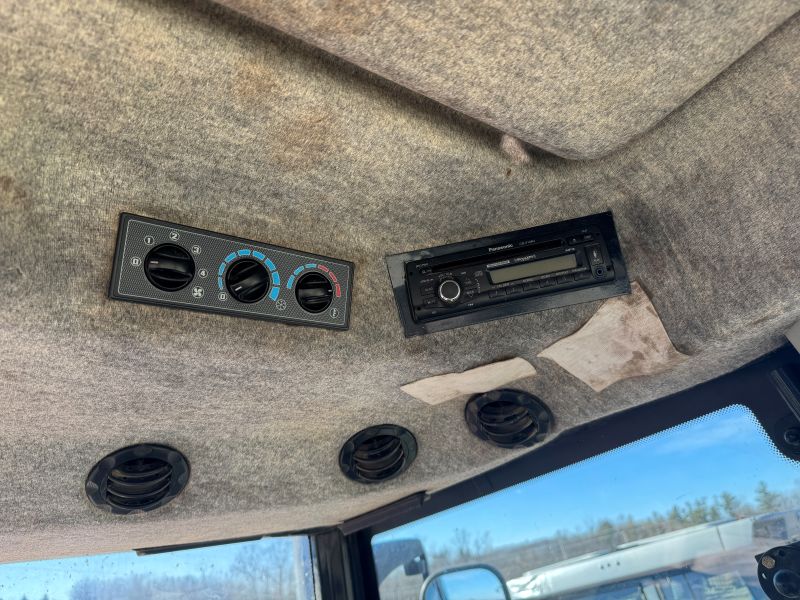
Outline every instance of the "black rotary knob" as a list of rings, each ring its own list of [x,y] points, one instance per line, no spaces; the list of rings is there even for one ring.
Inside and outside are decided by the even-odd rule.
[[[264,264],[252,259],[243,259],[232,263],[226,275],[226,287],[233,298],[244,303],[253,303],[262,299],[268,292],[270,285],[270,275]]]
[[[301,307],[307,311],[313,313],[320,313],[327,309],[331,303],[333,298],[333,289],[330,281],[324,276],[319,273],[311,272],[300,277],[296,284],[296,298]]]
[[[444,302],[450,304],[457,302],[461,295],[462,290],[460,285],[455,279],[446,279],[440,283],[438,290],[439,298]]]
[[[164,291],[173,292],[180,290],[189,284],[194,277],[195,269],[194,261],[188,251],[180,246],[173,244],[163,244],[154,248],[146,255],[144,268],[146,276],[152,285]]]
[[[773,578],[773,582],[775,589],[781,596],[793,599],[800,598],[800,574],[793,570],[787,569],[781,569],[776,572]]]

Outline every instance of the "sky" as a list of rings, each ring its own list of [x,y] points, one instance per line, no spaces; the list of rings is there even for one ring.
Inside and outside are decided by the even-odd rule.
[[[674,505],[728,491],[751,501],[759,481],[765,481],[774,492],[794,490],[800,478],[800,463],[788,460],[778,453],[752,414],[744,407],[734,406],[640,441],[433,516],[379,535],[373,541],[419,537],[429,552],[449,544],[457,527],[478,534],[489,531],[494,548],[547,537],[560,530],[582,530],[602,519],[626,515],[646,518],[654,511],[664,512]],[[141,557],[128,553],[14,564],[0,565],[0,600],[18,600],[25,593],[29,600],[40,600],[46,592],[52,600],[68,600],[72,584],[86,576],[112,578],[134,573],[184,575],[226,572],[242,543]],[[243,544],[275,544],[275,540],[266,539]]]

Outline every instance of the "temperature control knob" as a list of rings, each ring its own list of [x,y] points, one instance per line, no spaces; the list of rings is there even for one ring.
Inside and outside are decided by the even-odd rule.
[[[327,309],[331,303],[333,298],[333,289],[331,283],[327,278],[320,274],[315,272],[311,272],[304,275],[299,279],[296,285],[296,298],[301,307],[307,311],[313,313],[319,313]]]
[[[243,259],[233,263],[227,273],[226,278],[227,289],[234,298],[242,303],[253,303],[262,299],[270,288],[270,275],[264,265],[254,259]]]
[[[462,291],[460,284],[454,279],[445,279],[440,284],[438,288],[438,297],[444,302],[450,304],[457,302],[461,295]]]

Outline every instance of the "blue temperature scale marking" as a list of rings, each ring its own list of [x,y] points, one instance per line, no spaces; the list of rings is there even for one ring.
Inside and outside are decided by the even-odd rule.
[[[313,269],[317,267],[317,264],[313,263],[308,264],[300,266],[294,270],[293,274],[289,276],[286,286],[288,290],[292,288],[297,277],[300,273],[306,269]]]
[[[280,276],[274,263],[261,252],[255,250],[241,249],[226,256],[223,263],[219,265],[218,274],[218,286],[221,292],[224,290],[224,282],[223,278],[225,270],[228,265],[239,257],[251,256],[264,263],[270,272],[272,288],[267,296],[275,302],[278,298],[280,290]]]

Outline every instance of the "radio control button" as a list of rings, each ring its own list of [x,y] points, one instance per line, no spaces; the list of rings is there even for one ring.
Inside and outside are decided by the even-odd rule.
[[[556,284],[556,280],[552,278],[547,278],[549,279],[544,279],[541,283],[541,287],[548,287],[552,286]]]
[[[438,299],[434,297],[430,298],[425,298],[423,301],[423,308],[428,308],[438,306]]]
[[[575,245],[581,243],[592,241],[594,238],[593,234],[588,233],[586,234],[582,234],[577,236],[573,236],[569,237],[567,241],[569,245]]]
[[[572,275],[562,275],[557,277],[557,282],[560,284],[566,283],[574,281],[574,276]]]
[[[423,296],[427,296],[432,295],[435,293],[435,286],[433,285],[427,285],[422,287],[421,288],[421,293]]]
[[[603,254],[600,245],[587,246],[586,250],[588,254],[591,265],[600,265],[604,263]]]
[[[504,295],[504,291],[502,289],[498,290],[492,290],[488,293],[490,298],[495,298]]]
[[[588,271],[584,271],[575,274],[575,280],[577,281],[584,280],[590,278],[590,274]]]
[[[446,279],[439,284],[438,291],[438,296],[443,302],[451,304],[457,302],[461,295],[462,291],[460,284],[455,279]]]
[[[522,290],[521,286],[512,286],[506,289],[506,294],[509,295],[520,293]]]
[[[533,282],[525,283],[523,286],[523,291],[528,291],[540,288],[540,284],[537,280]]]

